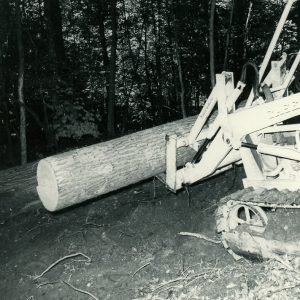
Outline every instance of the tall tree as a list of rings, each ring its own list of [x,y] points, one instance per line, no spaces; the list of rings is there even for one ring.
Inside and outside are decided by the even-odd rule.
[[[229,48],[231,36],[232,26],[233,18],[233,14],[234,10],[235,0],[231,0],[230,14],[228,27],[226,35],[225,53],[224,55],[223,70],[226,71],[227,71],[228,57]]]
[[[245,24],[244,34],[244,38],[243,53],[243,60],[245,61],[247,58],[247,50],[248,38],[248,34],[249,28],[248,28],[251,16],[253,3],[251,0],[250,1],[247,16]]]
[[[21,165],[25,164],[27,161],[27,152],[26,129],[26,116],[24,98],[24,90],[23,92],[24,84],[24,53],[22,31],[21,3],[20,0],[16,0],[15,3],[16,25],[17,40],[18,56],[19,61],[18,74],[18,99],[20,110],[19,108],[20,116],[20,137],[21,159]]]
[[[184,83],[183,72],[181,56],[179,44],[179,39],[178,32],[179,32],[177,24],[175,9],[173,4],[172,8],[173,18],[174,42],[174,47],[176,59],[180,89],[180,104],[182,116],[184,119],[187,115],[186,113],[185,96],[185,87]],[[180,9],[177,2],[177,10],[179,10]]]
[[[106,128],[107,130],[107,135],[110,137],[115,137],[116,134],[115,129],[115,104],[116,82],[115,84],[116,76],[117,45],[118,37],[118,21],[117,4],[117,0],[113,0],[108,2],[107,0],[98,0],[97,4],[98,14],[99,35],[101,48],[103,65],[105,70],[105,84],[106,88],[107,96],[105,97],[107,110],[106,114],[107,118]],[[106,19],[107,13],[110,18],[111,29],[111,33],[110,44],[106,37]]]
[[[211,0],[210,12],[209,31],[209,42],[210,62],[210,77],[212,89],[215,85],[215,59],[214,40],[214,26],[215,12],[215,8],[216,4],[215,0]]]

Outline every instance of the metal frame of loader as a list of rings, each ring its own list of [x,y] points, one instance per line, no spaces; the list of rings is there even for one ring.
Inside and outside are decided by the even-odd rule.
[[[236,107],[236,103],[245,87],[245,82],[239,81],[234,88],[233,72],[225,72],[216,75],[216,84],[190,132],[187,136],[166,135],[166,173],[164,178],[160,177],[169,189],[175,192],[184,186],[215,175],[231,168],[234,163],[243,163],[247,178],[243,179],[244,187],[285,189],[296,190],[300,189],[300,124],[287,124],[283,122],[300,115],[300,93],[293,94],[289,92],[289,88],[294,79],[294,75],[299,65],[300,59],[300,50],[296,55],[291,67],[287,71],[287,54],[283,55],[279,61],[272,61],[269,73],[264,77],[273,52],[290,10],[295,0],[288,0],[258,73],[258,81],[260,85],[260,92],[264,92],[265,97],[256,97],[253,88],[244,107]],[[179,147],[192,147],[196,152],[194,159],[178,170],[176,158]],[[218,112],[216,117],[211,123],[209,120],[216,105]]]

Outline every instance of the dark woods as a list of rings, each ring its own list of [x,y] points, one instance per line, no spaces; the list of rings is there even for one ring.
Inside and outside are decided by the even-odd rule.
[[[250,59],[260,64],[284,5],[283,1],[217,0],[206,1],[192,0],[43,0],[0,0],[0,167],[21,163],[73,147],[81,146],[175,120],[199,112],[213,84],[215,71],[220,73],[223,69],[233,71],[237,81],[243,63]],[[300,5],[297,1],[277,48],[278,57],[285,51],[293,51],[299,46],[300,28]]]

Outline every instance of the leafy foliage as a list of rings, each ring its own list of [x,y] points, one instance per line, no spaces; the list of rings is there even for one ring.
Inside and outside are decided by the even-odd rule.
[[[66,138],[77,140],[90,136],[101,139],[105,138],[108,107],[108,77],[110,70],[107,65],[107,52],[109,61],[112,42],[111,0],[68,0],[64,1],[54,0],[49,3],[59,3],[56,15],[61,15],[61,29],[59,25],[59,18],[53,19],[52,28],[46,10],[49,0],[22,1],[22,17],[25,63],[25,102],[28,108],[27,132],[29,150],[35,145],[51,145],[49,135],[54,135],[55,152],[60,148],[60,140]],[[117,0],[118,41],[117,46],[115,108],[117,134],[124,134],[177,119],[181,117],[179,72],[174,44],[178,44],[185,90],[185,104],[189,115],[199,112],[210,90],[208,71],[209,52],[208,43],[209,1],[187,0]],[[228,69],[234,72],[237,80],[242,64],[249,59],[260,65],[285,2],[272,0],[253,1],[247,0],[235,1],[232,28],[229,19],[232,4],[232,0],[217,0],[216,5],[215,32],[215,48],[216,72],[222,72],[224,63],[224,56],[227,34],[231,33],[228,51]],[[1,55],[0,68],[3,75],[3,83],[0,87],[0,134],[8,152],[18,144],[17,138],[19,125],[16,95],[18,62],[17,58],[14,7],[12,0],[1,0],[7,7],[0,12],[0,20],[7,20],[7,31],[1,31]],[[295,51],[299,45],[300,27],[299,4],[295,5],[277,47],[277,58],[285,51]],[[104,36],[101,37],[101,21],[104,27]],[[47,153],[48,149],[42,147],[40,151]],[[51,40],[51,31],[56,33]],[[248,17],[248,28],[245,26]],[[5,117],[8,111],[9,117]]]

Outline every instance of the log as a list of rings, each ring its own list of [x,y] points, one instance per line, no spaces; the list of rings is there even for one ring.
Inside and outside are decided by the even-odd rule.
[[[37,182],[36,177],[37,168],[38,162],[36,161],[27,164],[6,169],[0,171],[0,218],[3,222],[7,219],[31,209],[43,207],[39,199],[36,189]]]
[[[105,142],[67,152],[42,159],[38,164],[37,173],[37,179],[38,183],[37,190],[39,196],[45,208],[51,211],[56,211],[67,207],[110,192],[157,175],[165,171],[165,138],[166,134],[171,134],[184,135],[188,133],[196,120],[197,116],[191,117],[145,130]],[[182,165],[193,157],[195,152],[189,148],[180,148],[178,152],[178,162]]]
[[[36,178],[36,174],[38,162],[36,161],[20,166],[18,166],[6,169],[0,171],[0,195],[7,193],[14,193],[18,192],[27,193],[32,193],[37,196],[36,188],[37,182]]]

